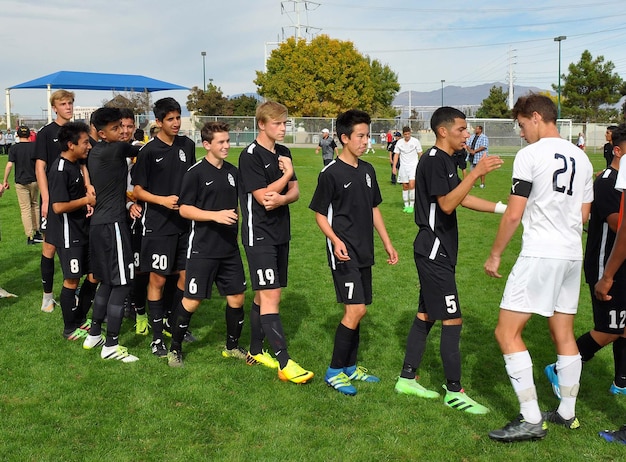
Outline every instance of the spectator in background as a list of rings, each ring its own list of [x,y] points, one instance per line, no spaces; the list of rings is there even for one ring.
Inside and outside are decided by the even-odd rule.
[[[39,232],[39,189],[36,178],[35,171],[35,162],[36,160],[34,144],[29,141],[30,131],[28,127],[24,126],[20,126],[17,131],[19,142],[9,149],[9,158],[5,170],[3,184],[4,189],[9,189],[8,177],[15,164],[15,171],[14,176],[16,193],[21,212],[21,216],[22,222],[27,239],[27,244],[30,245],[43,242],[43,238]]]
[[[618,127],[614,125],[612,125],[607,127],[605,134],[605,139],[607,142],[603,148],[603,155],[606,161],[606,168],[609,168],[612,162],[613,158],[613,153],[612,134],[613,130]]]
[[[15,140],[14,135],[11,130],[12,129],[7,129],[7,131],[5,135],[5,154],[9,154],[8,153],[12,145],[14,144]]]
[[[578,138],[576,145],[581,149],[584,151],[585,149],[585,141],[584,136],[582,132],[580,132]]]
[[[483,132],[483,125],[476,125],[475,131],[466,144],[465,149],[469,152],[470,170],[473,170],[483,156],[488,156],[488,148],[489,142],[487,137]],[[480,177],[480,188],[485,188],[485,174]]]
[[[5,154],[5,148],[6,140],[2,131],[0,129],[0,154]]]
[[[322,157],[324,166],[328,165],[333,159],[333,154],[338,156],[338,148],[333,138],[328,134],[330,133],[328,129],[324,128],[321,132],[322,136],[316,149],[315,154],[317,155],[321,149],[322,153]]]

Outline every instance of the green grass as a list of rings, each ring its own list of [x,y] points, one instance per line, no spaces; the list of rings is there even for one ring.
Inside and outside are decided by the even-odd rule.
[[[96,351],[83,351],[79,344],[63,341],[60,309],[49,315],[40,312],[39,247],[25,245],[14,188],[0,198],[0,222],[2,226],[0,285],[20,298],[0,300],[0,330],[2,346],[0,357],[0,460],[75,461],[230,460],[424,460],[428,461],[575,460],[624,460],[624,446],[605,444],[596,431],[624,424],[626,398],[608,395],[613,368],[610,346],[585,367],[577,411],[582,427],[574,432],[552,426],[544,442],[505,445],[494,443],[486,437],[489,430],[501,427],[518,413],[518,405],[504,369],[502,357],[492,334],[505,281],[487,278],[482,269],[498,225],[498,216],[459,209],[460,247],[457,278],[465,323],[462,336],[463,382],[470,395],[493,411],[485,416],[472,416],[446,408],[440,401],[427,401],[394,394],[393,386],[402,364],[407,333],[416,310],[418,283],[411,250],[416,228],[410,216],[403,214],[400,187],[389,185],[389,167],[383,152],[365,157],[375,165],[384,200],[380,208],[401,261],[395,266],[388,266],[379,239],[376,243],[377,264],[374,268],[374,302],[362,324],[360,362],[382,379],[380,384],[357,384],[359,394],[351,399],[329,389],[322,378],[330,359],[334,331],[343,311],[335,299],[322,236],[308,207],[322,162],[312,149],[294,149],[294,159],[301,189],[301,200],[292,205],[292,235],[289,287],[284,291],[281,312],[291,355],[317,375],[311,384],[300,386],[280,382],[273,371],[220,357],[224,336],[223,299],[204,301],[191,326],[199,341],[185,347],[185,368],[173,369],[149,353],[149,338],[135,336],[132,324],[126,320],[120,341],[141,358],[133,364],[103,362]],[[535,363],[535,376],[541,408],[548,409],[557,405],[541,368],[556,359],[544,319],[532,319],[524,335]],[[424,385],[439,389],[444,380],[439,354],[439,327],[433,329],[420,372]],[[509,190],[512,161],[508,156],[502,169],[488,176],[486,190],[474,189],[476,196],[505,201]],[[576,334],[581,334],[592,326],[588,288],[583,284]],[[507,275],[519,249],[519,231],[503,259],[502,272]],[[58,294],[62,283],[58,263],[54,292]],[[604,159],[596,154],[591,158],[598,170]],[[246,346],[249,332],[245,326],[242,343]],[[233,148],[230,160],[235,163],[238,149]],[[6,157],[0,158],[0,169],[4,168]]]

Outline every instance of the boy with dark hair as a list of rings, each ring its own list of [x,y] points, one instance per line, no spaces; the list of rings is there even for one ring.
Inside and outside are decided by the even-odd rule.
[[[458,230],[456,209],[459,205],[478,211],[502,213],[506,206],[468,195],[476,179],[500,167],[503,162],[498,156],[485,156],[462,182],[458,177],[456,164],[453,158],[454,152],[462,148],[469,136],[465,115],[457,109],[450,107],[441,107],[434,112],[431,119],[431,127],[436,136],[436,145],[426,151],[420,160],[416,175],[416,194],[415,221],[419,228],[414,244],[414,257],[420,283],[418,311],[408,335],[406,352],[402,371],[395,387],[396,392],[427,398],[437,398],[439,393],[425,388],[415,380],[425,350],[427,337],[435,321],[442,321],[440,353],[446,378],[444,402],[447,406],[473,414],[486,414],[488,409],[467,396],[461,384],[461,356],[459,347],[462,324],[461,310],[455,278],[458,248]]]
[[[374,263],[374,228],[378,232],[389,258],[387,262],[395,266],[398,256],[387,233],[382,216],[378,207],[382,200],[373,165],[359,159],[366,152],[371,120],[367,113],[359,110],[350,110],[337,116],[337,133],[343,146],[341,154],[321,171],[318,180],[318,185],[309,206],[315,213],[316,222],[327,239],[327,255],[332,274],[338,303],[344,304],[344,314],[336,330],[332,358],[324,380],[329,386],[346,395],[355,395],[357,391],[350,381],[380,382],[378,378],[367,373],[367,369],[356,365],[360,338],[360,323],[372,301],[372,277],[371,268]]]
[[[35,164],[36,160],[34,143],[30,142],[30,131],[28,127],[21,125],[17,130],[18,143],[12,146],[8,154],[8,161],[5,170],[3,185],[5,190],[9,188],[8,178],[12,168],[15,164],[15,188],[20,208],[22,222],[27,239],[27,244],[32,245],[36,243],[41,243],[43,239],[39,231],[40,208],[39,207],[39,190],[36,179],[35,170]]]
[[[519,415],[502,428],[490,432],[489,437],[495,441],[506,442],[540,439],[546,436],[547,421],[573,429],[579,426],[575,413],[582,363],[574,333],[574,319],[578,306],[583,255],[582,248],[582,228],[588,217],[593,197],[592,166],[585,153],[560,137],[556,122],[557,112],[555,104],[549,97],[532,93],[518,99],[513,108],[513,116],[520,128],[520,134],[529,144],[516,154],[513,166],[511,193],[488,259],[484,265],[485,272],[492,277],[500,278],[498,271],[502,255],[520,223],[523,223],[522,247],[517,260],[508,277],[501,302],[495,336],[503,355],[505,369],[520,406]],[[560,404],[556,410],[542,413],[539,408],[533,373],[532,359],[522,336],[525,327],[534,313],[546,318],[557,356],[556,369],[561,396]]]
[[[221,122],[207,122],[201,130],[203,146],[207,152],[205,157],[192,166],[184,176],[179,201],[181,216],[192,221],[186,265],[186,283],[184,297],[173,312],[172,341],[167,363],[173,367],[182,366],[182,343],[191,318],[203,299],[210,299],[214,282],[221,295],[226,297],[225,315],[227,331],[226,346],[222,352],[223,356],[241,359],[252,365],[257,362],[238,343],[244,320],[244,295],[246,284],[245,275],[237,241],[238,223],[238,172],[235,166],[225,161],[230,147],[229,125]]]
[[[151,352],[158,357],[166,357],[168,352],[164,342],[164,319],[167,313],[179,304],[182,299],[185,288],[185,268],[187,247],[189,232],[189,222],[179,214],[178,200],[183,177],[187,170],[196,163],[194,142],[187,137],[178,135],[181,124],[181,106],[172,98],[163,98],[154,103],[154,113],[159,131],[155,137],[142,148],[133,171],[133,192],[135,199],[144,203],[142,221],[144,226],[140,256],[140,267],[141,271],[150,273],[147,296],[153,332]],[[177,283],[172,303],[165,307],[164,289],[168,275],[177,275]]]
[[[57,90],[51,94],[50,103],[56,114],[55,120],[44,127],[38,132],[35,144],[36,159],[35,171],[41,197],[41,205],[40,209],[41,215],[40,228],[44,235],[44,241],[42,246],[41,269],[41,276],[43,287],[43,293],[41,311],[51,313],[54,309],[55,302],[53,298],[54,256],[57,244],[45,236],[48,223],[48,219],[58,219],[55,215],[48,216],[50,209],[48,185],[48,178],[49,168],[61,151],[58,142],[58,130],[73,118],[74,93],[64,90]]]
[[[299,199],[299,189],[289,149],[276,142],[284,140],[288,110],[280,103],[268,101],[258,106],[256,116],[259,132],[256,140],[243,150],[239,158],[240,182],[240,203],[242,207],[242,241],[247,255],[252,286],[255,293],[250,316],[251,334],[250,353],[256,361],[270,368],[278,369],[278,376],[281,380],[304,384],[314,376],[313,372],[305,370],[290,358],[279,312],[282,287],[287,285],[290,232],[289,204]],[[275,353],[276,359],[262,348],[265,335]]]
[[[91,147],[89,140],[89,127],[83,123],[68,122],[59,129],[57,137],[62,151],[60,156],[51,164],[48,176],[48,187],[51,210],[59,216],[60,220],[50,220],[48,231],[50,236],[55,238],[54,241],[59,243],[56,248],[62,268],[64,279],[60,298],[60,302],[64,324],[63,336],[69,340],[77,340],[86,337],[87,332],[79,328],[85,320],[85,314],[76,305],[75,293],[82,276],[88,273],[89,263],[88,245],[89,225],[87,217],[91,215],[97,199],[93,191],[86,191],[79,160],[86,159]]]
[[[121,141],[121,113],[119,109],[104,107],[94,111],[92,120],[100,141],[92,148],[88,161],[88,166],[98,199],[91,221],[90,234],[90,252],[93,276],[101,282],[94,301],[93,318],[89,334],[82,346],[87,350],[102,345],[101,358],[119,360],[125,363],[137,361],[137,357],[128,353],[128,349],[119,344],[119,334],[122,322],[124,301],[128,295],[133,277],[133,261],[130,243],[130,234],[126,219],[126,190],[128,169],[125,158],[136,156],[138,148]],[[101,326],[106,316],[107,322],[106,337],[103,342]]]

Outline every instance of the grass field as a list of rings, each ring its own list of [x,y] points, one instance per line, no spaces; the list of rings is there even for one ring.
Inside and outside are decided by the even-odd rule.
[[[597,431],[626,423],[626,397],[613,397],[607,392],[613,377],[612,351],[608,347],[584,368],[577,412],[582,426],[574,432],[552,426],[545,441],[504,445],[489,441],[488,431],[502,426],[518,413],[518,405],[504,370],[502,357],[492,334],[505,281],[487,278],[482,269],[498,225],[498,216],[459,209],[460,247],[457,277],[464,320],[461,347],[463,358],[463,384],[472,397],[492,410],[487,416],[473,416],[444,407],[444,403],[397,395],[392,390],[401,367],[407,334],[416,310],[418,286],[411,245],[417,230],[410,216],[403,214],[400,187],[389,185],[389,167],[383,152],[364,157],[375,165],[384,200],[380,207],[401,261],[394,267],[386,265],[380,240],[376,241],[377,263],[374,269],[374,302],[362,324],[360,362],[382,379],[380,384],[356,384],[359,392],[355,397],[343,396],[324,385],[323,375],[330,359],[334,332],[342,311],[336,302],[324,251],[324,240],[308,207],[322,161],[311,149],[293,149],[301,193],[300,201],[292,205],[292,236],[289,283],[280,308],[292,357],[317,373],[311,384],[300,386],[280,382],[273,371],[220,357],[225,333],[222,298],[204,302],[190,325],[199,342],[185,345],[185,368],[173,369],[149,353],[149,338],[136,336],[131,322],[125,321],[120,342],[141,360],[132,364],[102,361],[97,351],[84,351],[79,344],[63,340],[60,308],[52,314],[41,313],[40,247],[26,246],[13,187],[0,200],[0,222],[2,226],[0,285],[20,297],[0,300],[0,414],[0,460],[65,461],[247,460],[321,460],[519,461],[624,460],[624,446],[607,444],[597,436]],[[541,368],[556,359],[544,319],[532,319],[525,336],[535,364],[535,376],[541,409],[554,408],[557,404]],[[439,390],[444,380],[439,354],[439,327],[433,328],[420,373],[423,384]],[[502,169],[488,176],[486,190],[474,189],[476,195],[493,200],[507,200],[513,158],[508,156]],[[592,320],[587,285],[583,285],[576,334],[589,330]],[[507,275],[519,249],[519,231],[503,259],[501,270]],[[54,288],[57,297],[62,283],[58,262]],[[591,157],[597,170],[603,165],[601,154]],[[229,160],[236,164],[239,148],[233,148]],[[245,326],[242,343],[246,346],[249,332]],[[2,172],[7,160],[0,158]]]

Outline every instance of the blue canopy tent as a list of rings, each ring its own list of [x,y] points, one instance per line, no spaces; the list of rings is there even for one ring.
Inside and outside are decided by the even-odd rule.
[[[48,121],[52,122],[52,112],[49,101],[52,89],[106,90],[111,91],[123,91],[150,92],[168,90],[188,90],[188,88],[180,85],[174,84],[140,75],[96,73],[88,72],[61,71],[10,87],[6,91],[7,126],[10,127],[10,90],[17,89],[47,89],[48,111]]]

